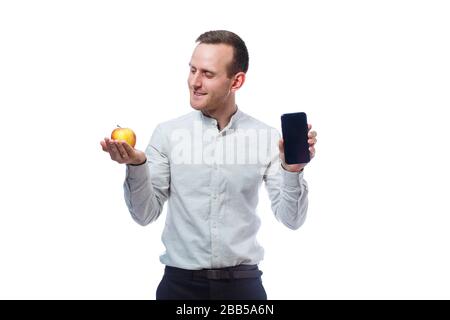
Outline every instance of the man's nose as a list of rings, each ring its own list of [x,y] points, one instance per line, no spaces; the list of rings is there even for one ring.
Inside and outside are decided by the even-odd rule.
[[[199,73],[196,73],[191,76],[191,86],[195,88],[197,88],[201,87],[201,79]]]

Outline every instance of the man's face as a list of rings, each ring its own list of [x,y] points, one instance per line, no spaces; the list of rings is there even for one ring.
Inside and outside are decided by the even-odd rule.
[[[225,106],[232,93],[231,88],[233,80],[227,77],[227,67],[232,62],[233,54],[233,47],[223,44],[199,44],[195,49],[192,55],[190,63],[190,70],[188,80],[188,84],[190,92],[190,103],[193,108],[197,110],[209,111],[213,111]]]

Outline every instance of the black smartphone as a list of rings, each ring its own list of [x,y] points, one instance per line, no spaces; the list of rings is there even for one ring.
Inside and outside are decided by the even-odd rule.
[[[285,158],[285,162],[288,164],[293,164],[306,163],[310,162],[310,154],[308,140],[308,132],[307,117],[304,112],[299,112],[297,113],[290,113],[282,114],[281,119],[282,133],[284,142]]]

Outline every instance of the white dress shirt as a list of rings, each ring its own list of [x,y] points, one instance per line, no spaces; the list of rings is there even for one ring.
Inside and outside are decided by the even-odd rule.
[[[139,166],[128,166],[124,186],[125,200],[133,219],[141,225],[146,225],[160,217],[164,204],[168,199],[168,210],[162,238],[166,250],[159,259],[165,265],[192,270],[229,267],[241,264],[257,264],[263,259],[264,251],[257,241],[256,236],[261,222],[256,210],[260,185],[264,182],[271,202],[271,208],[276,218],[290,229],[298,229],[305,220],[308,203],[308,188],[302,172],[294,173],[284,170],[280,165],[278,145],[279,134],[276,130],[244,113],[238,109],[226,127],[219,131],[216,120],[203,115],[200,111],[193,111],[186,115],[160,124],[156,127],[146,150],[147,163]]]

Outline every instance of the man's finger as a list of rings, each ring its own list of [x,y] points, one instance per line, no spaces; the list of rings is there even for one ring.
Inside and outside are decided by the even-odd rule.
[[[314,145],[317,141],[318,140],[314,138],[312,139],[308,139],[308,143],[311,145]]]
[[[315,138],[317,136],[317,132],[315,131],[311,131],[308,133],[308,137],[311,138]]]
[[[110,153],[111,159],[115,160],[120,162],[122,159],[120,158],[122,158],[119,151],[118,152],[117,146],[116,146],[114,141],[111,140],[109,144]]]
[[[311,130],[312,126],[311,124],[308,124],[308,131]]]
[[[134,149],[127,143],[125,142],[122,144],[127,153],[128,153],[129,157],[133,157],[132,156],[134,152]]]
[[[314,158],[315,154],[315,148],[312,146],[310,146],[309,149],[310,153],[310,157],[311,159]]]
[[[111,141],[107,136],[106,138],[105,136],[104,141],[106,147],[106,151],[110,153],[111,156],[111,151],[110,147]]]
[[[120,142],[116,142],[116,144],[115,144],[120,154],[124,161],[128,160],[129,159],[129,155],[128,154],[124,148],[122,144],[123,143],[121,140]]]
[[[105,141],[101,140],[103,141],[100,141],[101,146],[103,151],[108,152],[109,152],[108,149],[107,145],[106,145]]]

